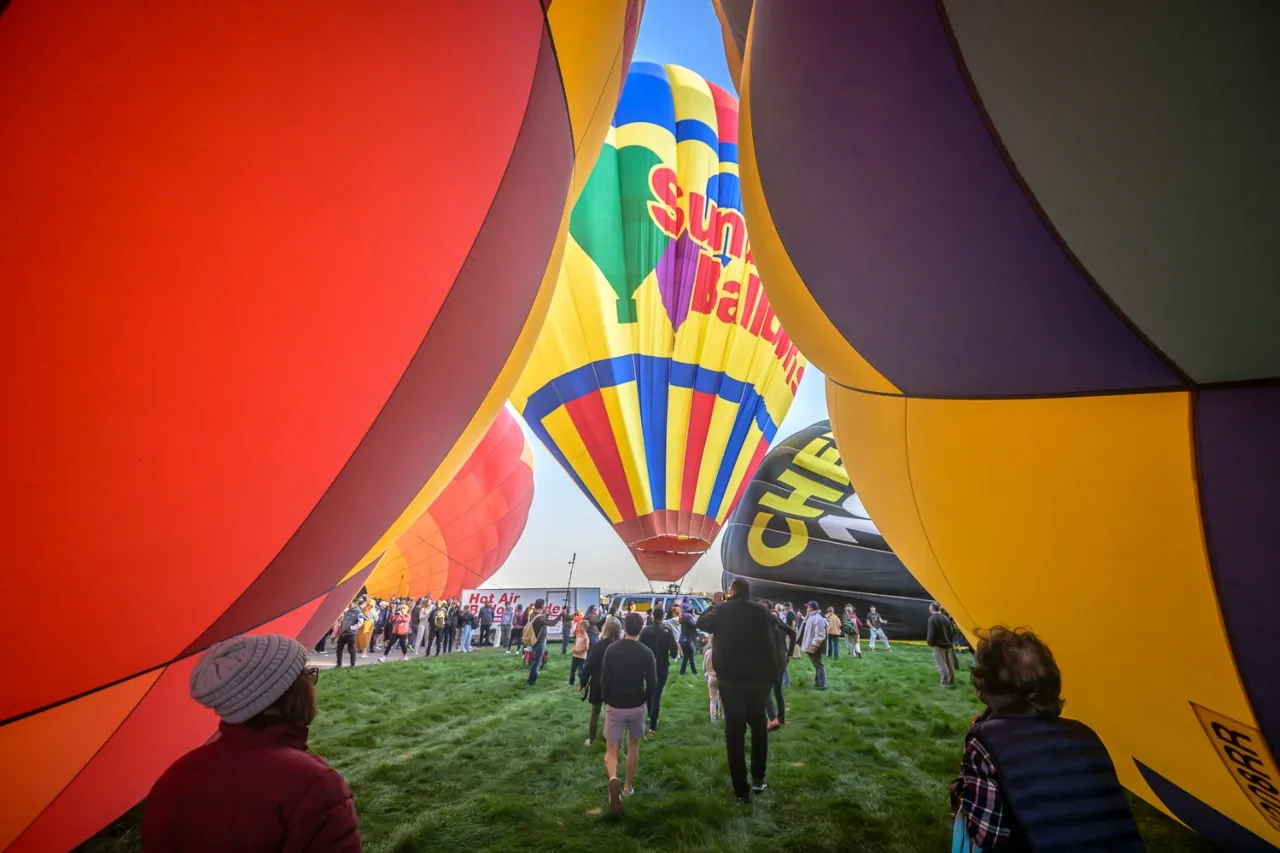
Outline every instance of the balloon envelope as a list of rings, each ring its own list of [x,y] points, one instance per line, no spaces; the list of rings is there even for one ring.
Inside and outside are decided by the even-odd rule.
[[[1280,11],[1273,4],[1126,4],[1123,9],[1077,4],[754,0],[743,74],[742,175],[757,261],[779,315],[828,378],[829,411],[848,471],[894,551],[967,629],[1001,622],[1030,625],[1051,643],[1064,674],[1067,713],[1092,724],[1110,749],[1124,785],[1229,849],[1266,849],[1280,843],[1275,753],[1280,744],[1280,687],[1271,653],[1280,558],[1272,515],[1280,500],[1280,220],[1280,100]],[[1171,631],[1195,637],[1169,656],[1151,641]]]
[[[464,588],[477,588],[501,567],[523,533],[534,494],[533,454],[515,417],[504,407],[464,465],[422,516],[400,535],[364,585],[369,595],[381,598],[406,597],[452,598]]]
[[[836,447],[829,420],[820,421],[802,430],[770,449],[721,535],[724,591],[736,576],[749,580],[752,597],[799,604],[816,599],[823,609],[833,605],[840,613],[848,603],[863,617],[872,605],[887,620],[886,633],[895,638],[924,639],[931,596],[912,576],[888,546],[851,484]]]
[[[313,640],[385,550],[376,544],[411,501],[426,506],[465,458],[508,395],[548,305],[577,167],[584,179],[604,134],[634,37],[638,3],[620,0],[506,2],[500,15],[469,1],[330,7],[293,15],[266,6],[17,0],[0,5],[0,270],[0,391],[6,403],[0,492],[23,496],[0,519],[7,550],[2,577],[9,597],[19,594],[37,563],[124,639],[100,645],[90,656],[30,656],[11,667],[0,700],[0,766],[27,768],[0,812],[0,849],[68,850],[142,797],[167,764],[213,732],[214,719],[186,697],[186,674],[202,649],[237,633],[271,630]]]
[[[547,323],[511,399],[531,428],[621,536],[650,580],[679,580],[706,550],[765,452],[792,400],[806,364],[774,315],[757,277],[742,213],[737,174],[737,103],[732,95],[683,68],[638,62],[630,72],[602,154],[573,212],[565,255]]]

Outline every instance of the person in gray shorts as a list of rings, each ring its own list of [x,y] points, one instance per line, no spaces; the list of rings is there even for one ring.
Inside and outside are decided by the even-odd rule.
[[[639,741],[644,736],[646,707],[657,685],[656,660],[652,651],[637,640],[644,625],[643,616],[635,612],[627,614],[624,623],[624,638],[611,645],[605,653],[600,675],[603,701],[606,709],[605,732],[607,747],[604,762],[609,778],[609,812],[615,816],[622,815],[622,798],[634,794],[634,779],[639,757]],[[628,737],[625,786],[617,778],[618,754],[625,733]]]

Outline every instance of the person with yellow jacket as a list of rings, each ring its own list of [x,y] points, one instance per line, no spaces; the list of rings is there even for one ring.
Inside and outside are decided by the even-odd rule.
[[[835,659],[839,658],[840,641],[842,629],[842,624],[833,607],[827,607],[825,617],[827,624],[827,657]]]

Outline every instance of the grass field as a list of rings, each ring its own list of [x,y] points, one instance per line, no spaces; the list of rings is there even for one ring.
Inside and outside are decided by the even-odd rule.
[[[602,742],[585,749],[587,707],[567,684],[568,660],[554,646],[548,670],[535,688],[527,688],[517,658],[487,651],[323,673],[319,683],[321,715],[312,727],[311,747],[344,774],[356,797],[366,851],[490,850],[629,851],[777,851],[797,845],[805,850],[915,852],[949,850],[948,784],[957,770],[963,735],[978,706],[970,688],[941,689],[926,648],[899,643],[891,653],[880,652],[829,666],[829,692],[814,692],[808,661],[793,661],[787,727],[770,738],[769,791],[746,808],[734,802],[728,782],[722,730],[708,719],[705,680],[673,674],[665,692],[660,733],[643,744],[636,791],[620,821],[607,816]],[[1149,850],[1167,853],[1215,849],[1146,804],[1135,801],[1135,810]],[[133,810],[80,849],[97,853],[138,850],[140,810]]]

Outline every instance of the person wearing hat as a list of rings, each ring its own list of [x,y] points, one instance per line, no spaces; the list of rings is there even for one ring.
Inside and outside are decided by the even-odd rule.
[[[322,759],[307,751],[308,727],[317,714],[316,684],[318,670],[308,666],[304,645],[291,638],[272,634],[234,637],[208,648],[190,675],[190,696],[222,718],[216,738],[179,758],[156,782],[148,797],[141,830],[143,853],[198,850],[234,850],[240,853],[308,853],[359,853],[361,846],[353,797],[343,778]]]

